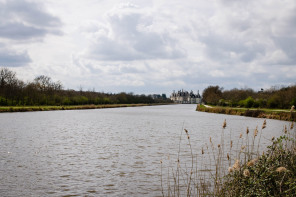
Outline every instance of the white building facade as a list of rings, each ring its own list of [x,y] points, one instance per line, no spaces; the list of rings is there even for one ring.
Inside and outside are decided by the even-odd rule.
[[[173,103],[188,104],[200,104],[201,102],[201,97],[198,90],[197,94],[194,94],[193,91],[189,92],[182,89],[177,92],[173,91],[173,92],[170,97],[171,100],[175,102]]]

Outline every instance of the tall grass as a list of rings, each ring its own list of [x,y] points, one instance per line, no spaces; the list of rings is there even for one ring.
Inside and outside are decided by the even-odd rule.
[[[245,132],[242,132],[237,139],[232,139],[232,133],[224,134],[227,123],[225,119],[221,129],[221,138],[219,143],[215,144],[211,137],[206,145],[195,153],[190,140],[190,133],[186,130],[180,135],[179,148],[177,155],[177,161],[171,161],[168,167],[164,169],[162,160],[161,165],[161,180],[162,196],[295,196],[296,192],[296,135],[294,121],[290,123],[289,127],[286,126],[283,130],[283,134],[278,138],[271,137],[270,142],[270,146],[266,147],[265,153],[262,151],[262,147],[260,147],[262,135],[262,131],[268,126],[265,119],[262,126],[251,131],[247,127]],[[181,147],[183,143],[185,141],[185,147]],[[226,139],[230,143],[225,143]]]

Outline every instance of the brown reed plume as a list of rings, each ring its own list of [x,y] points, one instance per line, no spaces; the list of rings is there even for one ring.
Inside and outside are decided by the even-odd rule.
[[[288,196],[296,192],[296,184],[294,180],[296,179],[296,163],[290,162],[296,160],[296,133],[294,127],[290,126],[289,132],[285,126],[282,132],[284,135],[276,139],[273,137],[271,140],[272,145],[268,147],[268,150],[259,154],[261,134],[263,130],[268,126],[265,119],[260,130],[258,130],[258,125],[254,130],[253,135],[249,137],[249,128],[247,127],[246,132],[240,134],[237,140],[231,138],[231,131],[226,130],[226,121],[225,119],[222,126],[221,139],[220,143],[214,144],[214,140],[210,137],[209,142],[209,147],[207,143],[201,149],[201,154],[194,154],[191,144],[189,132],[187,129],[184,130],[188,148],[186,149],[190,155],[190,163],[182,163],[180,157],[180,153],[178,153],[177,164],[175,170],[170,169],[170,176],[167,177],[167,189],[164,188],[165,184],[161,184],[162,192],[162,196],[249,196],[252,194],[247,192],[254,192],[255,196]],[[230,136],[228,145],[224,143],[225,132]],[[268,185],[276,184],[279,187],[271,187]],[[225,146],[227,147],[227,152],[224,152]],[[250,189],[253,186],[259,189]],[[265,192],[276,192],[274,193],[263,193]],[[162,176],[161,181],[165,181]],[[290,159],[285,160],[286,156]],[[203,159],[207,159],[206,163]],[[287,189],[287,184],[290,187]],[[235,160],[230,158],[236,158]]]

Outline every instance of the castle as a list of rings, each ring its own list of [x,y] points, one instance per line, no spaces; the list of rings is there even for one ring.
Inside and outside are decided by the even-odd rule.
[[[198,90],[197,94],[194,94],[192,90],[191,90],[190,94],[188,91],[183,91],[183,89],[176,92],[174,90],[170,97],[170,99],[176,103],[185,104],[200,104],[201,102],[201,97]]]

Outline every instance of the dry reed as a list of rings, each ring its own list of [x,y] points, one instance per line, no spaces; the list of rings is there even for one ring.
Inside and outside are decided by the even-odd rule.
[[[282,160],[285,154],[293,158],[292,161],[296,161],[296,136],[293,122],[291,123],[289,132],[286,126],[283,131],[284,135],[276,139],[273,137],[270,141],[273,145],[268,147],[268,151],[264,153],[260,154],[260,141],[262,132],[267,126],[266,120],[264,120],[260,132],[256,126],[252,136],[249,136],[249,128],[247,127],[245,134],[241,133],[236,141],[236,149],[233,149],[234,144],[230,134],[229,145],[224,144],[224,131],[227,125],[226,119],[222,125],[221,141],[216,146],[210,136],[208,144],[201,148],[201,155],[194,154],[191,144],[189,131],[185,129],[189,158],[185,164],[180,160],[181,142],[182,138],[180,137],[178,157],[176,167],[170,166],[168,170],[165,189],[163,176],[161,175],[162,196],[250,196],[252,193],[264,196],[274,194],[279,195],[290,194],[296,191],[296,183],[290,182],[292,177],[296,178],[296,162],[291,164],[290,160]],[[270,182],[278,185],[278,189],[267,186]],[[262,176],[269,176],[269,182],[259,179]],[[273,160],[278,157],[282,159],[279,160]],[[292,187],[287,189],[287,184]],[[229,151],[225,151],[229,146]],[[252,187],[261,189],[252,189]],[[161,169],[161,174],[164,172]],[[264,175],[259,174],[264,172]],[[236,158],[234,161],[232,158]]]

